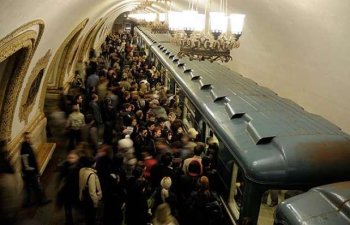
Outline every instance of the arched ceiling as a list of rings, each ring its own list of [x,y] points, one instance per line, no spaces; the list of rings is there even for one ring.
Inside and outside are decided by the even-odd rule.
[[[262,85],[270,88],[281,96],[291,99],[309,111],[319,114],[342,128],[350,133],[350,106],[347,101],[350,95],[349,59],[350,43],[346,40],[350,33],[349,25],[350,17],[350,1],[318,0],[280,0],[276,1],[266,0],[228,0],[228,11],[247,14],[240,47],[232,52],[233,60],[227,66],[252,79]],[[132,10],[139,4],[140,0],[27,0],[2,0],[0,14],[0,39],[18,27],[27,22],[36,19],[41,19],[45,21],[45,30],[42,39],[34,56],[33,61],[39,58],[49,49],[55,51],[72,29],[83,20],[89,17],[89,22],[84,30],[89,30],[99,18],[106,18],[106,25],[110,24],[123,12]],[[173,6],[175,10],[184,9],[188,7],[188,0],[173,0]],[[205,1],[199,0],[199,10],[203,10]],[[219,0],[212,0],[213,8],[217,7]],[[160,5],[152,8],[161,9],[165,7]]]

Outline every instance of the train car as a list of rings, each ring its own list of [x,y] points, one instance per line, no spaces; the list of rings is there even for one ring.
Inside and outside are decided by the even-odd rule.
[[[350,167],[348,161],[350,154],[350,136],[322,117],[306,112],[303,108],[291,101],[280,97],[272,91],[258,85],[254,82],[217,63],[203,62],[194,62],[185,58],[181,59],[177,57],[178,47],[169,41],[169,36],[165,34],[152,34],[146,27],[134,29],[165,68],[170,79],[184,94],[191,116],[185,115],[202,133],[215,135],[219,142],[219,149],[217,167],[218,173],[221,183],[220,195],[233,224],[241,220],[249,221],[253,224],[273,224],[274,205],[280,202],[291,193],[299,193],[320,185],[342,181],[350,180]]]
[[[276,209],[275,216],[275,225],[346,225],[350,224],[350,181],[347,181],[318,187],[314,188],[307,192],[286,200],[281,203]]]

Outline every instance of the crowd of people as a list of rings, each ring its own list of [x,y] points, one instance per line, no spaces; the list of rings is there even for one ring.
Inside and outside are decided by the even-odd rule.
[[[61,105],[67,116],[66,129],[69,135],[67,160],[58,167],[60,187],[57,196],[56,204],[65,208],[66,224],[73,224],[74,220],[72,210],[79,202],[84,210],[84,215],[87,225],[96,224],[96,220],[107,225],[111,224],[144,225],[151,223],[155,225],[188,224],[219,224],[222,214],[216,194],[212,191],[215,187],[215,164],[218,148],[218,144],[215,138],[208,138],[206,143],[200,142],[198,132],[193,128],[185,127],[181,119],[182,110],[178,95],[169,92],[163,82],[163,71],[157,68],[154,61],[146,54],[137,37],[125,32],[111,34],[107,37],[98,56],[94,50],[90,51],[84,79],[77,73],[69,94],[64,97]]]

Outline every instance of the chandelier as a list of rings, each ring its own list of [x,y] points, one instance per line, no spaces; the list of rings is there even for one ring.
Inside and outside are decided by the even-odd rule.
[[[189,10],[180,11],[171,11],[171,1],[165,1],[167,9],[167,13],[161,13],[147,12],[146,8],[143,12],[129,15],[137,20],[139,24],[150,27],[152,33],[165,33],[169,32],[171,36],[171,41],[180,47],[178,54],[179,57],[189,57],[190,60],[207,60],[211,62],[217,61],[228,62],[232,59],[231,54],[231,50],[240,46],[239,38],[241,38],[245,15],[241,14],[228,14],[227,9],[228,0],[220,0],[219,10],[215,11],[211,11],[211,0],[207,0],[203,14],[198,11],[198,0],[189,0]]]
[[[152,3],[165,4],[165,8],[166,6],[167,10],[171,3],[169,0],[158,0],[148,1],[146,0],[147,4],[144,3],[144,2],[139,5],[134,11],[134,13],[129,14],[129,18],[136,20],[138,24],[150,28],[152,33],[156,33],[161,34],[168,33],[169,27],[168,28],[167,17],[167,13],[165,12],[157,12],[159,13],[149,12],[148,8],[147,7],[151,8],[151,6],[156,4],[152,4]],[[141,9],[140,11],[140,5],[142,5],[147,6]]]
[[[205,14],[202,14],[195,10],[193,10],[194,0],[192,2],[191,10],[188,10],[180,12],[169,12],[168,16],[169,24],[169,31],[176,43],[180,46],[180,50],[178,54],[179,58],[186,56],[191,60],[207,60],[211,62],[218,61],[225,62],[229,62],[232,58],[230,53],[232,49],[240,47],[239,39],[242,33],[245,15],[241,14],[227,14],[227,0],[221,1],[220,10],[213,12],[208,12],[206,5]]]

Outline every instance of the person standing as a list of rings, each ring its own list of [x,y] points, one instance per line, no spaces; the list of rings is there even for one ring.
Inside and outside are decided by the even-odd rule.
[[[80,168],[79,161],[79,154],[77,150],[71,150],[67,156],[67,159],[63,163],[58,166],[58,184],[61,186],[57,194],[57,200],[56,204],[60,207],[63,206],[65,213],[65,225],[73,225],[73,212],[72,214],[73,207],[78,205],[79,189],[79,172]]]
[[[96,219],[97,209],[99,205],[102,198],[102,192],[100,183],[96,171],[92,167],[94,161],[87,157],[81,157],[80,162],[82,167],[79,172],[79,198],[83,205],[85,215],[86,225],[96,225]]]
[[[0,140],[0,200],[1,198],[0,205],[0,224],[13,225],[16,221],[16,215],[18,211],[19,207],[19,203],[20,201],[18,193],[19,193],[19,187],[17,179],[16,180],[17,175],[14,168],[10,161],[9,152],[7,148],[7,140]]]
[[[79,113],[79,109],[78,105],[73,105],[72,110],[73,112],[69,115],[66,126],[70,131],[70,135],[68,149],[70,150],[74,149],[77,144],[81,141],[81,129],[85,124],[85,119],[84,115],[80,112]]]
[[[31,195],[33,190],[36,198],[35,204],[42,205],[52,202],[50,200],[46,199],[46,197],[40,181],[40,176],[35,155],[33,150],[31,137],[30,132],[24,132],[23,136],[25,140],[22,142],[21,149],[22,174],[24,182],[24,186],[26,193],[24,203],[25,207],[31,206]]]

